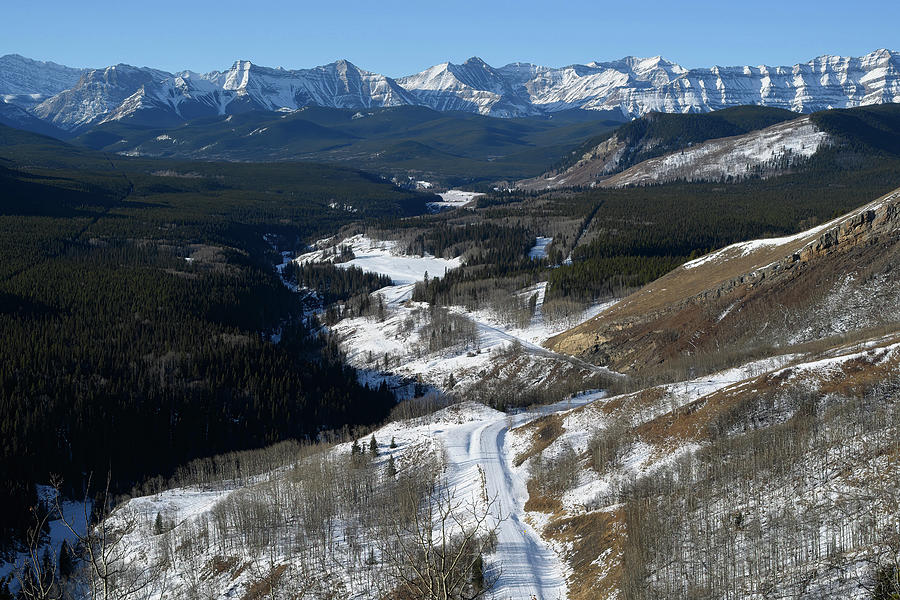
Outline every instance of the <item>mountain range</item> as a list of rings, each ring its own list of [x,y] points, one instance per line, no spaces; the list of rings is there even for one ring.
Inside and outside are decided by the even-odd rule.
[[[309,69],[292,70],[263,67],[244,60],[236,61],[230,69],[202,74],[189,71],[171,73],[155,69],[119,64],[98,69],[77,69],[12,54],[0,57],[0,123],[45,132],[51,128],[62,136],[77,135],[98,124],[113,121],[153,127],[171,127],[197,118],[256,111],[286,112],[309,106],[362,110],[381,107],[422,106],[439,111],[460,111],[503,118],[550,115],[572,109],[612,111],[630,119],[652,112],[684,113],[706,112],[739,105],[763,105],[807,113],[830,108],[900,102],[900,53],[881,48],[862,57],[823,56],[792,66],[747,66],[688,69],[660,57],[645,58],[627,57],[611,62],[593,62],[556,68],[516,62],[496,69],[475,56],[461,64],[442,63],[416,74],[396,79],[361,69],[345,60]]]

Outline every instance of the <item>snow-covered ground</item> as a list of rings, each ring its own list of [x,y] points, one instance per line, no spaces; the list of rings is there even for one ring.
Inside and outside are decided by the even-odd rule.
[[[460,306],[449,306],[449,312],[469,320],[475,328],[477,338],[473,344],[459,345],[429,353],[427,341],[420,338],[420,333],[429,322],[428,304],[408,301],[412,294],[412,285],[399,285],[383,288],[374,293],[382,296],[386,309],[385,320],[379,320],[371,316],[345,319],[332,326],[331,331],[337,335],[349,363],[363,371],[372,383],[378,383],[381,379],[371,377],[371,371],[388,371],[403,378],[419,379],[436,387],[442,387],[452,373],[459,391],[481,381],[494,364],[507,359],[505,352],[515,345],[523,350],[523,361],[538,370],[538,364],[546,364],[548,370],[552,364],[564,363],[566,367],[604,373],[608,371],[568,356],[563,357],[542,347],[541,343],[571,326],[589,319],[616,303],[612,301],[593,306],[571,321],[549,322],[543,318],[542,308],[546,281],[519,292],[524,302],[537,294],[535,313],[525,327],[509,323],[501,316],[489,310],[470,311]],[[525,366],[520,364],[524,377]],[[385,273],[393,269],[387,266]]]
[[[734,137],[711,140],[661,157],[646,160],[601,183],[605,187],[620,187],[655,183],[677,180],[695,181],[699,180],[714,181],[730,178],[743,178],[755,174],[757,170],[771,168],[782,163],[789,167],[795,160],[808,158],[830,142],[829,134],[819,130],[808,117],[771,126],[762,130]]]
[[[542,237],[540,236],[536,238],[536,245],[529,250],[529,258],[536,260],[547,258],[549,246],[553,242],[553,237]]]
[[[83,536],[87,529],[87,516],[90,512],[90,505],[83,502],[64,500],[60,502],[61,514],[55,510],[57,494],[54,488],[40,484],[37,488],[38,496],[50,512],[47,523],[49,527],[48,538],[49,548],[54,557],[58,556],[63,540],[73,549],[77,543],[77,537],[73,531]],[[9,562],[0,562],[0,581],[15,570],[25,565],[28,558],[27,552],[21,551]]]
[[[575,408],[579,404],[579,400],[570,400],[532,412],[519,413],[510,419],[503,413],[492,419],[483,421],[458,430],[444,439],[445,456],[450,464],[450,479],[458,485],[476,480],[474,469],[479,466],[485,472],[489,498],[496,499],[496,508],[504,520],[499,524],[497,549],[488,562],[488,572],[498,573],[499,577],[491,597],[500,600],[511,600],[535,596],[544,600],[566,599],[568,570],[553,550],[527,520],[524,505],[528,498],[526,487],[527,480],[521,472],[512,467],[513,455],[506,443],[509,424],[520,425],[538,416]]]
[[[799,408],[791,402],[793,388],[798,396],[821,389],[821,402],[828,403],[829,393],[825,391],[845,377],[858,377],[861,369],[871,369],[873,374],[896,373],[900,348],[895,335],[830,350],[821,355],[782,355],[752,362],[711,375],[613,397],[596,396],[595,402],[562,415],[559,434],[541,454],[544,460],[552,460],[571,447],[580,462],[577,480],[560,497],[564,515],[537,516],[545,521],[582,515],[611,514],[620,508],[621,493],[637,480],[671,476],[710,446],[700,418],[694,427],[677,426],[678,418],[690,420],[693,412],[714,414],[719,406],[736,408],[758,395],[764,397],[774,389],[784,389],[771,404],[745,405],[749,418],[759,430],[790,420]],[[754,505],[713,505],[714,511],[743,510],[745,514],[773,514],[797,504],[803,506],[841,502],[841,490],[867,490],[861,473],[843,467],[835,458],[829,472],[803,473],[803,466],[785,482],[754,482]],[[866,562],[853,554],[843,571],[833,577],[824,569],[809,584],[818,597],[867,597],[853,578],[866,578]],[[584,456],[591,456],[591,439],[615,439],[621,451],[599,470]],[[836,447],[835,456],[867,455],[863,441],[846,442],[832,431],[821,432],[812,438],[828,438]],[[531,448],[535,433],[534,429],[514,429],[507,439],[508,455],[521,455]],[[598,560],[610,559],[606,573],[613,572],[623,556],[603,553],[598,549]],[[748,429],[740,422],[732,432],[723,432],[715,441],[720,444],[726,435],[742,436]],[[835,539],[834,526],[822,523],[822,539]],[[512,470],[526,478],[533,458]],[[811,568],[815,574],[815,559],[806,558],[793,568]],[[809,481],[811,487],[792,486],[790,481]],[[779,585],[791,590],[788,576]],[[754,586],[752,581],[741,580],[738,586]],[[881,456],[881,451],[871,450],[872,456]],[[765,597],[757,592],[746,597]],[[839,396],[831,402],[846,402]],[[813,452],[806,457],[822,457]],[[765,481],[767,475],[755,474]]]
[[[372,434],[378,442],[378,456],[372,459],[374,468],[383,468],[393,458],[401,470],[407,462],[428,454],[441,456],[443,480],[455,500],[462,502],[481,497],[481,473],[485,475],[486,495],[491,516],[488,527],[497,527],[496,549],[487,558],[485,566],[489,581],[497,578],[489,598],[497,600],[516,600],[534,595],[543,600],[560,600],[566,598],[568,569],[527,520],[524,509],[528,495],[522,474],[511,466],[514,457],[506,441],[509,428],[549,413],[573,409],[594,397],[588,396],[542,408],[534,413],[526,411],[511,415],[471,402],[454,405],[427,416],[388,424]],[[156,515],[162,515],[174,545],[182,534],[190,540],[193,530],[206,531],[204,535],[215,536],[216,529],[210,526],[233,496],[238,498],[256,485],[271,485],[282,478],[292,477],[290,468],[258,476],[253,483],[238,485],[225,482],[212,488],[189,487],[172,489],[158,494],[132,499],[119,508],[119,518],[134,523],[125,540],[132,560],[150,560],[159,552],[153,531]],[[229,577],[201,575],[209,598],[222,599],[240,596],[271,568],[265,565],[293,565],[303,553],[282,554],[285,550],[273,545],[268,556],[254,556],[248,549],[236,564],[246,565]],[[190,566],[181,562],[167,575],[165,589],[148,593],[148,598],[177,597],[188,589],[195,575],[184,569]],[[360,584],[366,579],[358,574],[344,572],[340,584],[346,598],[373,599],[380,597],[378,589]],[[192,559],[197,566],[213,564],[226,543],[213,537],[206,542],[207,552]],[[343,529],[348,523],[338,520],[333,543],[338,548],[345,543]],[[350,443],[336,445],[330,452],[341,457],[350,452]],[[350,547],[337,552],[348,565],[353,562],[340,552],[350,552]]]
[[[528,494],[522,472],[513,468],[512,463],[515,456],[507,443],[509,425],[517,426],[543,415],[573,409],[591,400],[594,396],[586,396],[510,416],[474,403],[465,403],[440,411],[420,424],[401,423],[391,424],[375,433],[377,439],[395,439],[400,449],[428,438],[433,445],[442,448],[446,463],[447,482],[458,496],[477,495],[480,480],[479,469],[486,475],[488,499],[493,503],[493,514],[500,519],[498,526],[498,547],[486,563],[488,575],[499,575],[498,579],[490,597],[499,600],[527,599],[534,595],[543,600],[565,599],[567,591],[565,565],[526,519],[524,507]]]
[[[615,305],[619,300],[611,300],[595,304],[589,307],[579,315],[567,320],[551,321],[544,317],[543,306],[546,292],[547,282],[541,282],[517,292],[517,296],[524,302],[536,294],[535,312],[528,324],[524,326],[508,323],[502,316],[491,310],[468,311],[463,307],[453,307],[458,313],[467,315],[476,322],[484,333],[488,342],[495,339],[511,342],[517,340],[528,347],[544,350],[541,344],[551,337],[594,317]]]
[[[506,359],[503,353],[516,343],[525,351],[527,365],[536,369],[539,362],[564,362],[566,367],[598,372],[607,371],[571,357],[562,357],[542,347],[542,342],[568,328],[595,316],[616,302],[606,302],[591,306],[580,315],[563,321],[550,322],[544,318],[542,307],[547,283],[543,282],[517,292],[516,296],[524,306],[535,296],[535,311],[527,324],[516,324],[490,310],[470,311],[460,306],[448,307],[449,312],[470,321],[476,330],[476,339],[471,343],[429,352],[427,340],[421,340],[420,334],[431,318],[427,303],[411,302],[414,284],[427,276],[438,277],[461,265],[461,259],[406,255],[396,241],[374,240],[361,234],[339,241],[329,239],[318,241],[315,249],[294,259],[297,263],[334,262],[343,247],[349,247],[356,258],[335,264],[343,269],[353,265],[370,272],[389,276],[394,284],[375,291],[373,296],[380,296],[386,310],[383,321],[371,316],[344,319],[329,328],[337,336],[350,364],[359,369],[361,378],[370,385],[379,385],[384,379],[403,398],[410,392],[407,383],[414,378],[435,387],[442,387],[452,373],[460,390],[483,379],[484,372],[495,362]],[[552,238],[538,238],[545,249]]]
[[[450,190],[437,194],[443,199],[439,202],[428,203],[429,207],[436,211],[445,210],[464,207],[468,205],[476,198],[485,194],[482,193],[472,192],[460,190]]]
[[[335,250],[339,251],[340,247],[349,246],[356,257],[350,261],[336,263],[341,268],[358,267],[365,271],[389,276],[396,286],[408,285],[424,279],[426,275],[430,277],[440,277],[447,271],[458,267],[462,264],[460,258],[445,259],[432,256],[416,256],[404,254],[396,241],[374,240],[364,235],[360,234],[346,239],[335,245],[326,240],[319,242],[317,249],[301,255],[295,259],[298,264],[317,262],[335,262]]]

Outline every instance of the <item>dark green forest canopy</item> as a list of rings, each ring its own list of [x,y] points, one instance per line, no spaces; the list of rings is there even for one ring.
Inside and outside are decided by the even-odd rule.
[[[549,117],[498,118],[462,112],[443,112],[416,106],[373,108],[362,111],[309,106],[287,115],[259,111],[193,120],[172,128],[145,127],[111,121],[98,126],[74,140],[78,145],[110,152],[138,152],[147,156],[170,158],[258,161],[308,160],[353,166],[388,175],[409,175],[450,186],[479,184],[486,185],[499,179],[514,179],[538,175],[550,164],[583,140],[618,126],[624,120],[621,115],[603,111],[567,110]]]
[[[308,336],[297,297],[282,284],[272,265],[280,260],[272,241],[293,249],[316,237],[332,233],[356,219],[420,214],[431,196],[405,191],[362,172],[307,163],[266,165],[143,161],[85,151],[49,139],[0,127],[0,431],[3,479],[11,484],[3,508],[24,508],[31,494],[27,482],[46,481],[50,472],[61,473],[76,488],[83,472],[111,473],[120,489],[145,476],[165,472],[193,457],[271,443],[280,439],[315,435],[319,430],[382,420],[393,402],[390,394],[358,386],[355,372],[344,365],[335,346]],[[8,533],[30,524],[20,510],[0,510],[4,530]],[[268,339],[280,331],[280,344]]]

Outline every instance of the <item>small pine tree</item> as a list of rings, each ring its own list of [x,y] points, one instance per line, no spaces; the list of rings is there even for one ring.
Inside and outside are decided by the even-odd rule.
[[[394,456],[392,454],[389,458],[386,469],[386,474],[389,478],[393,478],[396,476],[397,472]]]
[[[155,519],[154,528],[154,532],[157,536],[165,532],[164,522],[160,512],[158,512]]]
[[[371,438],[369,445],[369,451],[372,456],[377,456],[378,452],[378,448],[376,440],[374,434]]]
[[[450,373],[445,384],[448,389],[450,389],[454,388],[456,384],[456,380],[454,374]]]
[[[390,444],[390,448],[393,449],[397,448],[397,445],[395,441],[395,438],[392,436]]]
[[[355,456],[361,453],[361,450],[357,439],[354,439],[351,448],[351,453],[354,457]]]
[[[67,541],[63,539],[60,550],[58,565],[61,578],[68,579],[74,572],[75,568],[73,555]]]

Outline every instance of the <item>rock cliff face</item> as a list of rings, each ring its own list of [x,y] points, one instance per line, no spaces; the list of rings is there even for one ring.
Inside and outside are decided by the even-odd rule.
[[[554,68],[517,62],[497,69],[474,57],[461,64],[444,63],[398,80],[361,69],[343,60],[323,66],[301,70],[272,69],[237,60],[228,71],[199,74],[187,71],[175,74],[124,65],[94,70],[71,69],[50,63],[41,63],[13,55],[0,57],[0,65],[10,65],[0,77],[0,98],[32,110],[37,117],[73,131],[104,120],[145,119],[156,114],[161,125],[171,120],[255,110],[291,110],[310,105],[344,108],[363,108],[410,105],[504,117],[547,115],[570,109],[617,111],[630,118],[653,112],[706,112],[734,106],[755,105],[785,108],[799,113],[900,101],[900,54],[882,49],[860,57],[823,56],[795,66],[717,67],[689,70],[660,57],[646,58],[627,57],[616,61]]]
[[[746,350],[785,347],[835,335],[847,335],[897,322],[900,317],[897,294],[900,289],[900,277],[893,268],[900,253],[900,189],[829,223],[790,237],[749,241],[729,246],[688,263],[652,283],[591,320],[547,341],[547,346],[556,351],[581,356],[622,371],[638,373],[673,364],[687,356],[712,355],[721,348],[741,347]]]

